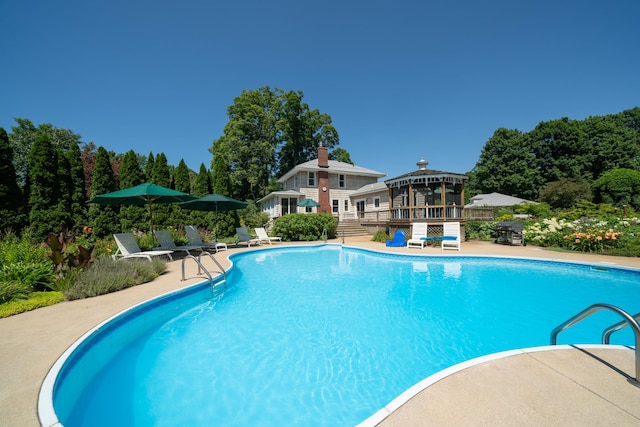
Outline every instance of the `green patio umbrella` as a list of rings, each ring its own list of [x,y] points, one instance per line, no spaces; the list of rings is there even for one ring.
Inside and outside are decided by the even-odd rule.
[[[212,194],[184,202],[180,203],[179,206],[185,209],[191,210],[206,211],[222,212],[245,208],[248,204],[245,202],[214,193]],[[215,238],[217,242],[217,223],[216,225]]]
[[[297,203],[297,206],[302,207],[320,207],[320,203],[317,202],[312,199],[306,198]]]
[[[130,205],[141,206],[148,205],[150,218],[150,230],[153,236],[152,204],[159,203],[174,203],[187,201],[197,198],[194,196],[168,188],[149,183],[146,183],[136,186],[96,196],[87,202],[103,205]]]

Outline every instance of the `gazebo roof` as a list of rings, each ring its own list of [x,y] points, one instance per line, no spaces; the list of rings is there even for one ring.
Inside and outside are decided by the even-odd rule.
[[[459,184],[463,183],[469,177],[463,174],[427,169],[419,169],[384,181],[388,187],[401,187],[405,185],[419,183],[427,184],[433,182],[435,183],[444,181]]]

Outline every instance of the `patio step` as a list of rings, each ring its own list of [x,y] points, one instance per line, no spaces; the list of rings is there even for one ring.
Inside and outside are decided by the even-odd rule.
[[[341,220],[337,226],[337,237],[341,237],[344,235],[345,237],[362,236],[368,236],[369,234],[365,228],[361,226],[358,220]]]

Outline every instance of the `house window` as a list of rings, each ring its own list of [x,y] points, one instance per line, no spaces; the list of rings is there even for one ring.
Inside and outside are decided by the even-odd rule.
[[[339,213],[339,200],[332,200],[332,212],[335,213]]]
[[[315,187],[316,183],[316,177],[315,172],[308,172],[308,187]]]
[[[379,197],[375,197],[373,200],[374,206],[375,208],[379,208],[380,206],[380,199]]]
[[[346,188],[346,179],[344,174],[339,174],[339,188]]]
[[[293,185],[293,189],[297,189],[298,187],[298,174],[295,174],[294,177]]]
[[[346,200],[344,202],[344,211],[347,212],[349,211],[349,202],[350,201]]]

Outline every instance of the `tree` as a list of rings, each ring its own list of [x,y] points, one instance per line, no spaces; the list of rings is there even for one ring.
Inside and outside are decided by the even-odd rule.
[[[100,146],[97,150],[95,165],[93,172],[92,185],[92,198],[98,195],[116,191],[116,183],[111,166],[109,154],[105,148]],[[89,214],[90,221],[93,227],[94,234],[98,237],[105,237],[120,231],[119,207],[115,206],[106,206],[95,204],[90,205]]]
[[[182,158],[179,163],[174,172],[175,190],[190,194],[191,192],[191,187],[190,183],[189,170],[186,164]]]
[[[640,210],[640,172],[635,170],[625,169],[615,169],[605,173],[591,185],[594,196],[595,203],[607,203],[619,207],[627,205]]]
[[[221,157],[215,157],[212,183],[213,192],[225,196],[230,197],[231,191],[231,184],[228,171],[226,165]],[[229,212],[215,212],[213,218],[215,222],[216,232],[216,236],[229,237],[235,234],[235,228],[240,226],[240,222],[239,217],[236,211],[231,211]]]
[[[473,170],[471,176],[469,186],[476,193],[484,193],[499,192],[514,196],[532,200],[537,198],[539,189],[544,182],[536,165],[536,159],[531,152],[526,138],[520,131],[501,128],[496,131],[482,149],[479,160]]]
[[[34,238],[44,240],[50,231],[56,233],[61,230],[58,212],[56,208],[60,197],[59,186],[59,181],[57,173],[57,155],[48,136],[44,133],[39,135],[31,146],[28,158],[27,183],[29,214],[29,221]]]
[[[70,146],[66,156],[69,165],[70,187],[70,214],[72,222],[76,227],[86,224],[87,218],[87,210],[86,205],[87,197],[85,187],[84,167],[82,161],[82,155],[78,143],[74,141]]]
[[[130,188],[142,184],[143,178],[143,174],[138,162],[138,156],[132,149],[123,156],[120,172],[120,189]],[[120,209],[120,223],[122,232],[129,232],[134,229],[145,229],[149,221],[147,207],[133,206],[122,206]]]
[[[156,155],[153,165],[153,170],[151,182],[157,185],[169,188],[171,180],[169,167],[167,163],[167,159],[165,154],[162,152]],[[153,211],[153,219],[154,229],[157,225],[158,228],[167,227],[173,225],[170,220],[172,210],[173,206],[169,204],[155,204]]]
[[[0,230],[11,229],[16,232],[20,230],[24,224],[24,209],[22,193],[17,183],[17,178],[15,169],[13,163],[13,151],[11,146],[5,129],[0,127]]]
[[[297,165],[317,157],[317,150],[321,144],[330,149],[339,143],[338,133],[332,125],[332,121],[329,115],[320,113],[317,109],[311,111],[307,104],[302,102],[303,95],[301,91],[280,93],[282,100],[282,119],[278,122],[283,141],[278,154],[278,175],[283,175]]]
[[[567,209],[572,207],[582,201],[591,201],[592,197],[590,186],[588,183],[566,178],[561,178],[560,180],[548,183],[540,192],[539,200],[546,203],[553,208]]]
[[[58,192],[58,196],[56,214],[57,215],[56,222],[64,228],[68,229],[73,227],[71,208],[72,203],[71,198],[73,191],[70,170],[70,164],[65,154],[62,149],[58,149],[56,155],[57,164]]]
[[[351,160],[350,155],[348,151],[342,148],[336,148],[330,152],[329,155],[329,159],[338,161],[354,165],[354,162]]]
[[[193,190],[193,194],[198,197],[206,196],[214,192],[213,191],[211,177],[203,162],[199,167],[199,172],[196,177]],[[213,230],[215,226],[214,213],[192,210],[190,214],[191,222],[198,227],[209,230]]]
[[[153,175],[155,167],[155,163],[154,156],[152,152],[150,152],[145,165],[144,173],[146,182],[148,182],[152,183],[153,181]]]
[[[268,193],[269,183],[274,176],[290,169],[297,164],[315,158],[320,143],[331,148],[339,143],[338,134],[331,124],[331,117],[316,110],[310,110],[307,104],[302,103],[303,92],[285,92],[280,89],[271,90],[268,86],[255,90],[242,92],[227,109],[229,120],[224,129],[224,135],[214,141],[210,150],[214,157],[221,157],[227,166],[229,173],[232,191],[231,197],[242,199],[259,199]]]

